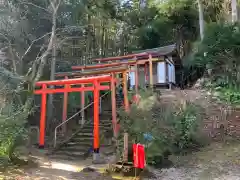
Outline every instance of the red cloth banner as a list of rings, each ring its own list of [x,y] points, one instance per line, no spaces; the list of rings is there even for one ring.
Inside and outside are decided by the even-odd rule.
[[[133,158],[134,162],[133,163],[135,168],[137,168],[144,169],[146,165],[145,156],[145,149],[144,145],[138,144],[133,144]]]

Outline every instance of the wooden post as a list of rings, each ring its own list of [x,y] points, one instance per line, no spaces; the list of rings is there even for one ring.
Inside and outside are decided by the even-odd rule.
[[[124,133],[124,151],[122,152],[124,152],[123,156],[123,160],[124,162],[128,162],[128,133]]]
[[[40,129],[39,144],[39,148],[44,148],[45,142],[45,134],[46,118],[46,105],[47,97],[46,93],[42,93],[41,102],[41,108],[40,123]],[[45,84],[42,85],[42,90],[43,90],[47,89],[47,85]]]
[[[147,68],[147,63],[144,64],[144,68],[145,82],[145,88],[148,81],[148,77]]]
[[[62,122],[66,121],[67,117],[67,112],[68,98],[68,92],[64,92],[63,107],[62,118]],[[62,132],[65,133],[66,133],[66,127],[64,124],[63,127]],[[67,83],[64,88],[67,89],[68,87]],[[65,79],[68,79],[67,75],[66,77],[65,75]]]
[[[149,77],[150,81],[149,84],[152,89],[153,86],[153,67],[152,60],[152,56],[150,53],[149,58]]]
[[[124,71],[123,74],[123,89],[124,99],[124,103],[125,111],[128,112],[129,112],[129,108],[128,93],[128,87],[127,89],[128,82],[127,75],[127,71]]]
[[[94,83],[94,144],[93,142],[94,148],[93,146],[94,150],[94,153],[99,153],[99,83],[100,82],[96,81]]]
[[[139,82],[138,75],[138,64],[135,64],[135,89],[137,95],[138,93]]]
[[[116,126],[117,122],[116,111],[116,94],[115,79],[115,75],[116,74],[112,73],[111,86],[111,94],[112,110],[112,121],[114,136],[115,138],[117,135],[117,131]]]
[[[81,123],[82,127],[84,125],[85,121],[85,109],[84,111],[85,105],[85,92],[83,91],[81,91],[81,122],[79,122],[79,125]],[[84,84],[81,84],[82,87],[84,87]]]

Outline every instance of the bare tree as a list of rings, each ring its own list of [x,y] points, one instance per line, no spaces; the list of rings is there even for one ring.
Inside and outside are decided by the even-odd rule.
[[[51,0],[51,4],[53,12],[52,15],[52,32],[54,32],[53,36],[52,37],[52,52],[51,69],[50,80],[54,80],[55,79],[56,63],[57,48],[56,41],[56,37],[57,19],[57,14],[59,6],[60,6],[61,0]],[[50,94],[49,97],[48,105],[48,109],[49,119],[52,119],[53,113],[53,94]],[[51,88],[53,88],[52,86]]]
[[[56,39],[57,21],[57,14],[61,1],[62,0],[49,0],[50,2],[52,18],[52,27],[51,32],[50,32],[35,40],[31,43],[29,47],[26,51],[21,58],[22,59],[31,49],[31,48],[35,42],[50,35],[48,42],[47,48],[45,50],[45,45],[43,45],[32,66],[28,71],[29,72],[25,75],[25,79],[29,82],[30,86],[31,89],[34,90],[35,84],[38,80],[39,81],[42,76],[45,65],[46,65],[47,59],[49,55],[56,46],[55,39]],[[29,110],[32,104],[32,97],[29,97],[24,106],[25,112]],[[52,58],[51,66],[55,67],[56,59]],[[51,74],[55,74],[55,68],[52,68]]]
[[[54,41],[55,41],[56,36],[57,22],[57,14],[59,6],[60,6],[61,0],[50,0],[52,11],[52,30],[48,46],[46,51],[45,51],[40,59],[40,65],[39,65],[37,73],[35,77],[34,82],[38,81],[42,75],[43,69],[45,65],[47,60],[47,56],[49,55],[52,48],[56,46]],[[55,62],[51,64],[54,65],[55,65]],[[55,73],[54,71],[53,73]],[[52,72],[51,73],[52,75]]]
[[[238,17],[237,6],[237,0],[231,0],[231,4],[232,14],[232,22],[234,23],[238,21]]]
[[[204,34],[204,21],[203,10],[203,6],[201,0],[197,0],[198,6],[199,18],[199,22],[200,34],[201,40],[203,40]]]

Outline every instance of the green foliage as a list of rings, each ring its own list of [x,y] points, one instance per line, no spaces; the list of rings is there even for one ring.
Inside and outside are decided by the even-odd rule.
[[[219,86],[213,89],[217,92],[215,93],[218,94],[218,98],[223,101],[233,105],[239,105],[240,103],[240,88],[238,87],[231,86],[219,87]]]
[[[0,156],[7,156],[9,157],[13,155],[10,153],[14,153],[15,148],[19,145],[23,143],[23,141],[27,136],[28,134],[24,126],[26,123],[27,116],[26,113],[24,115],[23,111],[19,111],[15,114],[11,116],[7,116],[1,115],[0,118]]]
[[[211,83],[208,82],[209,87],[220,92],[224,99],[232,103],[240,103],[238,93],[240,89],[240,76],[239,72],[240,68],[240,63],[239,59],[240,55],[240,24],[232,24],[211,23],[207,27],[203,41],[197,44],[197,46],[190,59],[188,65],[204,68],[211,73],[209,79]]]
[[[175,142],[176,150],[181,152],[185,150],[190,148],[190,149],[197,145],[201,145],[201,142],[198,142],[198,140],[196,136],[201,136],[201,132],[199,131],[202,124],[201,124],[203,116],[201,115],[202,111],[201,107],[198,106],[192,103],[187,102],[186,106],[182,108],[181,107],[179,112],[177,112],[175,121],[173,122],[174,126],[175,140],[174,138]]]
[[[239,57],[239,44],[240,38],[238,38],[240,33],[239,31],[239,27],[240,27],[238,24],[233,24],[235,25],[229,24],[212,23],[207,26],[204,39],[203,39],[202,43],[200,43],[197,51],[196,54],[194,62],[198,62],[199,60],[199,65],[205,66],[208,65],[215,68],[220,68],[223,66],[228,64],[232,66],[233,68],[233,63],[239,63],[239,62],[235,60]],[[220,65],[221,67],[213,67],[217,65]],[[204,53],[205,51],[206,55],[204,57]]]
[[[174,26],[173,27],[176,33],[181,33],[174,36],[178,37],[180,34],[184,39],[191,40],[195,40],[198,34],[198,11],[194,3],[190,0],[170,0],[163,3],[160,7],[160,11],[171,21]]]
[[[130,133],[129,134],[131,142],[146,144],[147,160],[148,164],[155,164],[162,163],[163,159],[168,157],[171,153],[182,152],[186,151],[186,150],[203,144],[200,141],[201,132],[200,130],[202,119],[201,113],[202,109],[194,104],[188,103],[184,106],[180,105],[175,107],[167,105],[161,103],[159,95],[150,93],[147,93],[150,95],[141,96],[141,103],[137,106],[132,106],[130,113],[120,112],[120,122],[122,131]],[[148,140],[143,136],[149,135],[154,139]],[[120,148],[122,148],[123,142],[120,136]]]
[[[4,156],[9,158],[13,162],[16,155],[15,154],[15,149],[19,146],[24,144],[24,140],[28,137],[28,133],[26,129],[26,125],[28,116],[31,112],[31,101],[32,100],[28,99],[25,104],[26,105],[22,106],[16,107],[16,104],[11,108],[12,110],[10,114],[4,114],[4,112],[3,111],[0,115],[0,156]]]
[[[12,160],[12,158],[15,152],[15,148],[21,144],[22,146],[23,141],[28,135],[25,128],[27,118],[31,107],[29,103],[22,105],[21,96],[22,93],[21,86],[22,79],[16,75],[10,72],[3,68],[0,68],[0,83],[1,87],[0,94],[0,156],[5,156]]]
[[[139,37],[138,42],[141,49],[155,48],[155,47],[167,45],[175,43],[174,42],[173,27],[172,22],[168,19],[164,17],[154,17],[156,18],[149,22],[148,23],[148,24],[138,29],[137,34]]]
[[[195,4],[188,0],[173,0],[157,3],[153,0],[148,0],[143,8],[139,1],[132,0],[122,2],[118,0],[102,0],[94,1],[84,0],[80,1],[74,0],[71,1],[62,1],[58,10],[57,25],[57,41],[61,42],[58,46],[61,51],[58,55],[57,62],[59,67],[56,69],[66,71],[74,64],[87,64],[91,63],[92,58],[106,56],[114,56],[127,53],[139,49],[152,48],[177,42],[191,41],[195,39],[198,34],[197,29],[198,20]],[[37,56],[40,56],[44,50],[48,42],[49,37],[45,34],[51,32],[52,20],[52,14],[50,2],[46,0],[39,1],[35,0],[26,0],[23,2],[20,0],[7,0],[5,6],[1,7],[2,17],[1,22],[7,26],[1,26],[1,39],[3,47],[15,44],[11,48],[14,52],[6,55],[9,57],[8,62],[12,67],[12,60],[17,60],[17,72],[22,75],[26,73],[32,65]],[[30,51],[21,60],[21,58],[32,42],[39,38],[31,47]],[[44,70],[45,79],[49,79],[49,67]],[[75,46],[80,48],[71,48]],[[48,64],[50,67],[50,60]],[[44,35],[45,37],[40,39]]]

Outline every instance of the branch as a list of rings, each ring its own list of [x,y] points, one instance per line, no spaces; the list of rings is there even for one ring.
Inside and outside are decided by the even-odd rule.
[[[31,49],[34,44],[35,43],[48,35],[52,33],[53,32],[48,32],[50,33],[47,33],[40,37],[32,41],[32,42],[21,58],[20,60],[22,61],[23,59]]]
[[[55,11],[55,6],[53,1],[51,0],[50,1],[50,3],[54,11]]]
[[[54,13],[56,13],[61,3],[61,0],[50,0],[50,3],[53,9]]]
[[[47,56],[52,49],[53,47],[53,42],[55,38],[56,34],[56,29],[57,31],[56,24],[56,12],[54,12],[53,15],[53,23],[51,35],[49,43],[47,49],[43,54],[40,62],[40,65],[39,65],[37,74],[34,79],[33,81],[33,85],[35,85],[35,81],[36,82],[41,78],[43,69],[46,63]]]
[[[59,0],[57,5],[56,8],[57,9],[58,9],[61,3],[61,0]]]
[[[28,48],[20,59],[22,61],[25,56],[26,56],[31,49],[34,44],[35,43],[40,40],[47,36],[48,35],[52,33],[53,32],[48,32],[50,33],[47,33],[40,37],[32,41],[32,42]],[[68,28],[65,27],[63,28],[57,28],[56,31],[62,29],[63,29],[63,30]],[[81,27],[87,26],[85,25]]]
[[[25,4],[30,5],[43,10],[50,13],[51,12],[47,9],[37,5],[33,3],[27,2],[20,2],[20,4]]]
[[[0,34],[1,36],[5,38],[3,39],[6,39],[8,43],[10,49],[10,53],[12,57],[12,61],[13,69],[14,73],[17,74],[17,68],[16,63],[14,59],[14,55],[13,50],[11,45],[11,41],[9,40],[7,36],[1,33]]]
[[[34,74],[36,73],[37,64],[38,64],[42,56],[40,56],[40,54],[44,48],[44,44],[43,44],[40,49],[39,53],[37,54],[36,59],[33,63],[31,68],[29,68],[29,69],[25,76],[26,77],[30,76],[30,72],[31,74],[31,78],[29,79],[33,79],[34,78]]]

